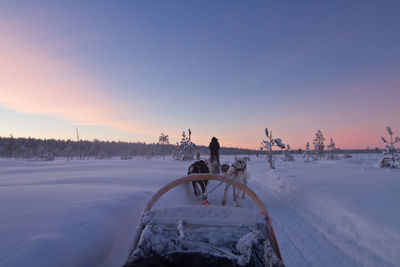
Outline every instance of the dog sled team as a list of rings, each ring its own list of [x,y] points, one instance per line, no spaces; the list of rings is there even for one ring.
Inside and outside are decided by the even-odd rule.
[[[213,137],[211,140],[209,147],[210,151],[210,158],[207,160],[200,160],[195,162],[189,166],[188,171],[188,175],[193,174],[205,173],[212,174],[221,174],[227,177],[243,184],[247,185],[247,163],[251,159],[248,157],[236,157],[235,155],[234,161],[231,165],[225,164],[221,165],[219,157],[219,150],[220,146],[217,138]],[[192,184],[195,196],[198,199],[202,199],[202,204],[209,205],[207,198],[207,190],[208,180],[201,180],[192,182]],[[240,205],[238,200],[240,197],[240,193],[241,193],[241,198],[244,199],[246,193],[238,191],[240,190],[233,185],[233,199],[237,207],[241,206]],[[224,195],[221,204],[224,205],[226,204],[227,193],[231,185],[227,183],[224,190]]]
[[[170,182],[156,192],[146,205],[133,239],[133,243],[129,258],[123,267],[156,266],[259,266],[284,267],[278,244],[269,215],[257,195],[245,185],[247,181],[247,163],[250,159],[246,157],[236,157],[232,165],[220,165],[218,152],[219,147],[218,140],[213,138],[212,142],[218,149],[214,151],[209,150],[214,154],[207,160],[200,160],[193,163],[188,170],[189,175]],[[238,187],[246,192],[251,200],[257,205],[259,212],[231,207],[213,206],[207,207],[195,205],[171,207],[152,210],[153,205],[166,193],[176,187],[194,181],[193,186],[196,197],[204,197],[201,205],[208,205],[207,195],[220,185],[207,191],[207,179],[214,180]],[[239,194],[238,189],[233,188],[233,197],[238,207]],[[226,204],[226,197],[229,186],[225,186],[222,205]],[[204,175],[210,173],[219,174],[220,169],[225,177],[218,175]],[[243,191],[241,198],[246,197]]]

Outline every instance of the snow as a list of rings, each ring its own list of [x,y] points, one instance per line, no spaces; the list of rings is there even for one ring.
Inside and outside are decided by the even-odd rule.
[[[138,242],[138,247],[132,254],[131,261],[135,261],[143,259],[144,255],[155,255],[162,258],[172,253],[177,251],[181,253],[195,252],[218,258],[222,257],[229,260],[229,262],[238,262],[241,267],[249,263],[253,251],[258,250],[253,253],[266,253],[264,263],[270,262],[276,264],[272,266],[280,266],[277,256],[273,257],[273,250],[270,244],[266,239],[266,235],[268,227],[265,217],[257,212],[242,208],[216,206],[192,205],[157,209],[147,212],[143,218],[143,228],[142,233]],[[236,250],[232,249],[236,246]]]
[[[143,159],[123,160],[77,160],[67,161],[59,158],[52,162],[41,162],[0,159],[0,266],[121,266],[127,259],[134,232],[143,208],[154,192],[167,183],[186,174],[190,162],[180,162],[160,158],[148,160]],[[248,186],[257,193],[269,212],[286,266],[400,266],[400,214],[397,209],[400,202],[400,169],[379,169],[380,154],[354,154],[353,158],[336,161],[323,160],[306,164],[296,155],[296,162],[276,161],[276,170],[270,170],[264,158],[253,158],[248,164]],[[156,203],[154,209],[181,205],[198,205],[199,201],[194,198],[191,185],[184,185],[170,191]],[[218,186],[209,197],[211,204],[220,205],[224,186]],[[257,212],[257,208],[248,197],[244,200],[240,199],[242,207]],[[221,156],[221,163],[233,163],[233,156]],[[209,191],[219,184],[213,180],[209,186]],[[233,200],[228,197],[228,205],[234,205]]]
[[[267,177],[258,173],[250,173],[250,177],[259,182],[255,193],[270,191],[272,196],[264,202],[278,201],[277,212],[274,216],[274,207],[270,207],[271,215],[277,225],[277,237],[280,242],[282,254],[286,264],[296,266],[325,265],[314,263],[325,257],[339,258],[331,251],[327,252],[333,248],[342,254],[338,266],[399,266],[400,260],[400,216],[396,211],[400,198],[400,171],[382,171],[377,165],[381,155],[370,158],[370,155],[356,155],[353,159],[338,161],[320,161],[316,164],[307,164],[300,162],[293,162],[288,169],[286,162],[278,165],[276,171],[268,171]],[[312,246],[308,247],[296,245],[300,238],[310,238],[298,234],[303,226],[306,232],[313,228],[313,236],[307,242],[314,242],[319,243],[318,254],[309,249],[316,249]],[[306,258],[304,264],[296,263],[298,259],[297,253],[303,256],[309,254],[313,257]],[[299,226],[286,222],[286,220],[296,220],[303,225]],[[289,247],[285,250],[283,242],[287,242]],[[266,186],[265,190],[260,190],[260,186]],[[282,235],[282,229],[287,233]],[[285,207],[290,214],[286,214]]]

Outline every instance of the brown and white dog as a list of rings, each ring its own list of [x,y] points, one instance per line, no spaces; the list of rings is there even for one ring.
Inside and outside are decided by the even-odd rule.
[[[207,173],[208,175],[210,172],[210,165],[208,161],[206,160],[199,160],[190,165],[188,169],[188,175],[193,174]],[[200,180],[196,181],[193,181],[192,184],[195,196],[198,200],[200,198],[202,193],[204,194],[206,192],[206,188],[208,184],[208,180]],[[200,190],[197,185],[200,185],[201,189],[201,193]]]
[[[247,162],[251,160],[250,159],[249,157],[235,157],[235,162],[232,164],[224,175],[228,177],[246,185],[247,185]],[[233,187],[233,198],[236,203],[236,206],[240,207],[238,200],[238,198],[240,194],[239,189],[234,186]],[[227,192],[229,188],[232,185],[228,184],[227,184],[224,190],[224,196],[222,201],[222,205],[226,205],[226,198]],[[246,198],[245,197],[245,193],[243,191],[242,193],[242,199]]]

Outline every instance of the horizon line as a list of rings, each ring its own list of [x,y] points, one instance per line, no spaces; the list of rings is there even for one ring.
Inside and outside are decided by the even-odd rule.
[[[30,136],[26,137],[20,136],[16,137],[12,134],[9,135],[11,136],[0,136],[0,138],[12,138],[16,139],[20,138],[27,139],[48,140],[52,140],[67,141],[69,140],[73,142],[87,141],[92,142],[96,141],[96,140],[100,142],[116,142],[135,143],[154,144],[158,144],[158,142],[135,141],[111,140],[102,140],[97,138],[89,139],[83,139],[79,140],[79,141],[68,138],[69,139],[50,137],[52,138],[44,138],[32,137]],[[369,147],[369,146],[366,148],[335,148],[338,150],[363,150],[367,151],[370,150],[374,150],[377,148],[381,150],[386,148],[382,147]],[[263,152],[266,150],[255,149],[251,148],[235,147],[225,146],[221,146],[221,148],[231,148],[238,149],[256,151]],[[291,151],[295,151],[301,149],[302,151],[306,150],[303,148],[292,148]],[[208,147],[208,145],[204,145],[200,144],[195,146],[201,146]],[[283,151],[286,149],[281,149],[279,150],[272,150],[275,151]],[[170,145],[175,146],[175,144],[171,143],[170,143],[166,145]]]

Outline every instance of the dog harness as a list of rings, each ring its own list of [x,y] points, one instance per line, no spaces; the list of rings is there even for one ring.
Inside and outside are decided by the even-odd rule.
[[[246,164],[245,162],[241,160],[236,160],[238,161],[235,161],[232,165],[235,169],[236,172],[243,171],[246,169]]]

